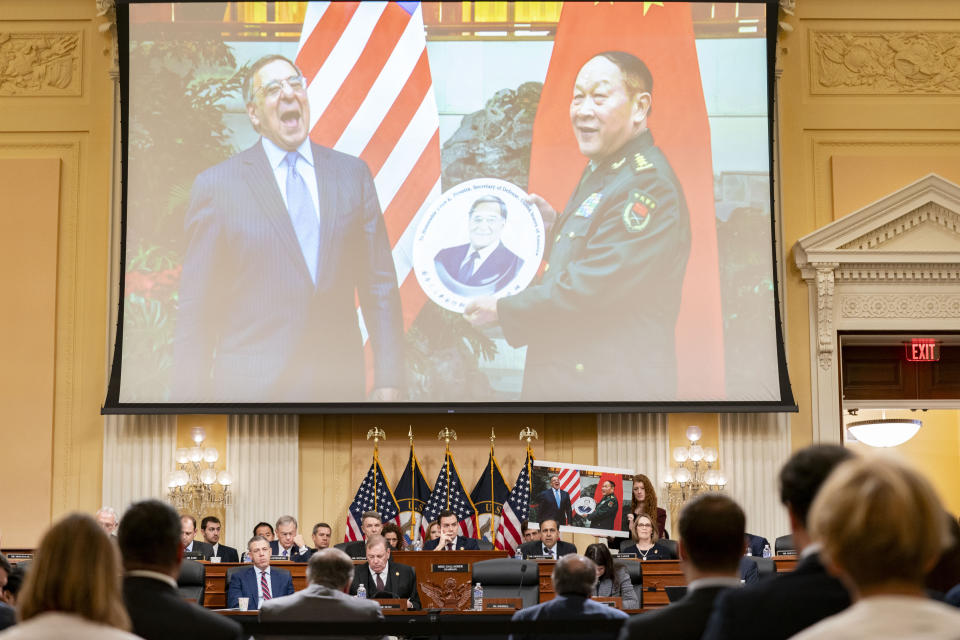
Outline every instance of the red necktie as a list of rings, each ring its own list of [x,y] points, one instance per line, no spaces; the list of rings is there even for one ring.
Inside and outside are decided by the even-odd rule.
[[[376,581],[377,591],[380,592],[384,591],[385,586],[380,574],[376,574]]]
[[[267,575],[265,571],[261,571],[261,583],[262,599],[265,601],[271,599],[270,588],[267,579]]]
[[[454,550],[452,542],[449,542],[446,547],[447,552],[448,551],[452,551]]]

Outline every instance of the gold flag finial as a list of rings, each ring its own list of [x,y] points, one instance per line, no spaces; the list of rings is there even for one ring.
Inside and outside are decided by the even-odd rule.
[[[378,449],[378,444],[379,440],[386,440],[386,435],[385,431],[378,426],[376,426],[371,429],[367,432],[366,439],[368,440],[372,438],[374,439],[375,453]]]
[[[412,425],[409,425],[408,433],[408,437],[410,441],[411,447],[413,444],[413,440],[414,438],[412,430]]]
[[[495,443],[496,435],[495,437],[494,427],[491,427],[491,436],[490,434],[491,449],[493,449]]]
[[[539,440],[537,431],[534,430],[529,427],[524,427],[524,429],[520,431],[519,438],[521,440],[525,438],[527,441],[527,447],[530,448],[531,446],[531,440],[535,438]]]
[[[456,431],[446,426],[438,433],[438,440],[445,440],[447,451],[449,451],[449,444],[451,439],[457,440],[457,436]]]

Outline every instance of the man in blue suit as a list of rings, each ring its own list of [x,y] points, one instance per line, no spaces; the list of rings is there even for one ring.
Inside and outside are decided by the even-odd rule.
[[[439,521],[441,533],[439,538],[427,541],[424,546],[424,551],[437,550],[479,550],[479,546],[476,539],[458,536],[459,522],[457,515],[451,511],[445,510],[440,512],[438,520]]]
[[[491,295],[511,282],[523,264],[523,260],[503,245],[500,240],[507,215],[507,206],[500,197],[490,195],[478,198],[471,207],[468,216],[470,243],[442,249],[435,257],[435,265],[441,279],[449,286],[454,282],[467,287],[483,289],[469,291],[470,296]]]
[[[174,347],[175,369],[173,399],[185,402],[272,402],[363,401],[366,396],[364,349],[355,302],[358,298],[373,357],[372,401],[400,401],[404,373],[401,308],[393,259],[374,184],[366,164],[357,158],[312,143],[309,139],[310,113],[305,79],[291,60],[272,54],[254,62],[243,86],[249,119],[262,138],[250,148],[200,174],[194,183],[185,222],[188,244],[182,271]]]
[[[249,598],[248,608],[252,610],[260,608],[261,601],[294,593],[291,575],[288,571],[270,567],[271,548],[269,542],[261,536],[255,536],[248,542],[248,550],[253,566],[244,568],[233,574],[230,580],[227,593],[227,608],[237,608],[239,597]]]
[[[512,621],[524,622],[537,621],[599,619],[627,620],[628,615],[622,611],[591,600],[597,580],[597,566],[590,560],[575,553],[560,557],[553,570],[552,577],[556,597],[546,602],[517,611],[512,617]],[[510,635],[511,639],[555,638],[556,634],[537,635],[524,633]],[[604,632],[599,630],[589,635],[593,639],[617,638],[617,631]]]

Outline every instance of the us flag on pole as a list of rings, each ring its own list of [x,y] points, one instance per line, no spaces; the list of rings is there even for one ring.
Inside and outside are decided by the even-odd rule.
[[[295,61],[307,80],[311,116],[310,137],[314,142],[363,159],[371,171],[391,245],[401,298],[405,329],[410,326],[426,299],[412,272],[412,245],[417,223],[427,204],[440,193],[441,164],[438,115],[427,55],[423,20],[419,2],[310,2],[305,17]]]
[[[460,532],[464,537],[476,538],[477,527],[475,506],[466,492],[451,455],[448,451],[427,504],[423,512],[422,529],[423,539],[427,540],[426,529],[430,523],[439,517],[440,512],[449,509],[458,517]]]
[[[516,549],[524,542],[521,523],[528,518],[530,495],[530,476],[529,469],[533,462],[533,457],[528,449],[525,463],[522,467],[515,484],[502,508],[501,517],[496,533],[495,548],[507,550],[511,554],[515,553]]]
[[[560,489],[567,491],[570,497],[571,506],[580,497],[581,489],[581,480],[579,470],[565,468],[559,472]]]
[[[399,509],[396,501],[376,456],[358,490],[353,501],[348,508],[346,532],[344,542],[364,539],[361,527],[362,514],[367,511],[375,510],[380,513],[382,522],[399,521]]]

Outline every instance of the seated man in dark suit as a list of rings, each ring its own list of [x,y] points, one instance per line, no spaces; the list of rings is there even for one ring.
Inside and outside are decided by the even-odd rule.
[[[308,586],[299,592],[265,602],[260,609],[259,618],[260,622],[323,622],[334,623],[383,621],[384,617],[378,602],[353,598],[345,593],[353,581],[354,567],[350,558],[339,549],[323,549],[311,556],[307,569]],[[299,636],[276,636],[277,640],[296,640]],[[368,638],[381,638],[381,636],[368,636]],[[339,638],[354,637],[338,635]],[[321,636],[307,636],[312,638]]]
[[[324,549],[331,547],[332,527],[325,522],[321,522],[314,525],[312,532],[312,537],[315,547],[309,549],[304,556],[306,562],[315,553]]]
[[[165,640],[171,638],[201,638],[205,640],[233,640],[241,637],[241,628],[238,623],[185,600],[178,594],[176,580],[180,570],[182,544],[180,539],[181,525],[176,511],[158,500],[147,500],[133,504],[126,512],[119,526],[118,541],[126,572],[123,582],[123,598],[132,623],[132,632],[148,640]]]
[[[570,525],[572,521],[572,507],[569,493],[560,488],[560,482],[558,474],[552,474],[549,479],[550,487],[541,493],[537,499],[538,511],[537,509],[538,521],[553,520],[560,524]]]
[[[838,579],[828,574],[819,557],[819,545],[811,545],[807,525],[807,515],[819,488],[836,466],[854,455],[847,449],[832,445],[814,445],[794,453],[781,470],[779,478],[781,501],[787,509],[795,544],[800,552],[800,559],[794,571],[750,587],[726,592],[718,599],[704,635],[704,640],[739,639],[777,640],[789,638],[824,618],[835,614],[850,606],[850,597]]]
[[[553,570],[552,577],[556,598],[518,611],[512,616],[512,621],[540,621],[602,619],[627,619],[629,615],[619,610],[591,600],[597,580],[597,567],[590,559],[572,553],[558,560]],[[555,638],[556,634],[545,634],[541,636],[527,633],[510,635],[511,639]],[[601,633],[590,634],[590,639],[615,638],[617,633]]]
[[[196,521],[194,517],[190,515],[185,514],[181,516],[181,542],[184,554],[203,554],[201,559],[208,560],[213,554],[213,549],[209,543],[194,540],[196,533]]]
[[[354,578],[350,588],[350,593],[355,595],[359,585],[364,584],[368,598],[375,597],[405,598],[409,609],[420,609],[421,605],[418,592],[416,573],[413,567],[390,561],[391,549],[382,536],[374,535],[366,539],[366,563],[355,566]]]
[[[294,593],[290,571],[270,567],[271,550],[269,542],[261,536],[256,536],[248,542],[248,550],[253,566],[243,568],[232,575],[227,589],[227,608],[238,608],[238,598],[243,597],[249,598],[248,609],[252,610],[260,608],[262,602],[277,597]]]
[[[440,512],[438,519],[440,526],[440,537],[436,539],[427,541],[424,546],[424,551],[435,550],[479,550],[479,546],[476,539],[458,536],[459,526],[459,521],[457,515],[451,511],[445,510]]]
[[[756,557],[762,557],[765,546],[770,546],[771,552],[773,548],[769,544],[767,539],[750,533],[746,533],[747,547],[749,554]]]
[[[501,236],[507,217],[507,207],[501,198],[489,194],[477,199],[471,207],[468,216],[470,243],[442,249],[435,257],[435,266],[442,282],[449,286],[454,283],[473,288],[482,288],[482,291],[469,291],[470,295],[491,295],[511,282],[523,264],[523,260],[501,243]]]
[[[276,525],[276,540],[270,542],[272,556],[281,556],[285,559],[295,562],[306,562],[311,555],[302,536],[298,532],[298,524],[296,519],[286,514],[278,519]]]
[[[210,557],[217,557],[221,558],[221,562],[235,563],[240,562],[238,552],[235,548],[220,544],[221,528],[222,526],[220,520],[214,516],[206,516],[201,521],[201,529],[205,542],[211,545],[212,549],[212,553]]]
[[[556,520],[545,520],[540,523],[540,539],[521,544],[519,548],[524,557],[533,556],[549,556],[555,558],[577,553],[576,545],[561,540]]]
[[[344,544],[342,548],[345,553],[352,558],[365,558],[366,551],[365,540],[371,536],[376,535],[381,535],[382,529],[382,517],[380,513],[376,511],[365,511],[361,517],[361,528],[364,538],[363,540],[357,540]]]
[[[705,494],[692,499],[681,510],[678,526],[679,532],[678,551],[681,567],[688,583],[686,596],[664,608],[632,618],[622,629],[620,640],[667,637],[673,640],[699,640],[705,628],[717,596],[727,589],[740,587],[740,564],[744,549],[745,516],[741,508],[729,497],[719,494]]]

